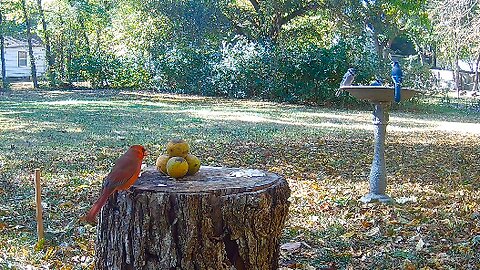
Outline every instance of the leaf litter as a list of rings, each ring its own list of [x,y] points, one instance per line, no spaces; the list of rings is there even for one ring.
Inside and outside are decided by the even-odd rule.
[[[131,144],[143,142],[152,154],[146,162],[151,164],[171,137],[185,137],[205,165],[238,167],[256,170],[265,170],[283,175],[292,189],[290,212],[282,240],[280,265],[282,269],[480,269],[480,175],[480,133],[468,133],[445,130],[445,121],[479,126],[477,118],[466,115],[445,115],[393,112],[387,135],[386,147],[388,194],[398,202],[391,204],[363,204],[357,200],[368,191],[368,177],[373,149],[370,111],[344,111],[252,101],[225,100],[147,93],[90,92],[76,91],[56,96],[47,91],[13,91],[0,97],[0,243],[0,269],[89,269],[93,267],[95,228],[78,222],[78,218],[86,212],[98,194],[102,179],[118,156]],[[42,169],[43,198],[45,203],[46,240],[41,250],[34,251],[36,242],[31,174],[36,167]],[[434,129],[439,120],[443,128]]]

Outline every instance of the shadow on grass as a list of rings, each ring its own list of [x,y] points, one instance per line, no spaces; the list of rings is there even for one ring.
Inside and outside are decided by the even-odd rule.
[[[0,221],[8,225],[7,233],[0,231],[1,240],[10,239],[16,232],[27,231],[24,241],[12,240],[12,248],[0,250],[11,259],[24,243],[34,243],[33,190],[29,174],[38,166],[43,171],[46,223],[57,244],[50,245],[57,250],[51,260],[30,250],[19,259],[24,265],[36,261],[43,265],[54,259],[70,265],[74,256],[92,256],[94,228],[75,223],[97,196],[102,179],[114,162],[132,143],[144,143],[152,154],[146,164],[154,164],[156,156],[164,152],[164,145],[172,137],[185,137],[204,165],[260,168],[284,175],[292,188],[292,204],[284,241],[305,241],[310,246],[295,254],[285,254],[283,258],[310,264],[318,268],[335,263],[341,268],[354,265],[355,269],[396,268],[406,259],[418,266],[428,265],[442,252],[451,258],[441,263],[454,267],[462,263],[471,264],[478,256],[467,250],[463,256],[461,246],[468,242],[476,223],[468,217],[477,205],[469,203],[478,199],[478,134],[480,126],[470,118],[450,120],[435,116],[393,112],[388,130],[386,153],[389,185],[387,190],[393,197],[416,196],[418,201],[410,205],[361,205],[357,201],[368,189],[367,181],[373,150],[371,111],[342,111],[271,103],[143,93],[139,94],[89,91],[16,92],[0,96],[0,158],[2,214]],[[416,251],[419,235],[430,245]],[[442,237],[453,247],[445,252]],[[454,220],[451,225],[444,220]]]

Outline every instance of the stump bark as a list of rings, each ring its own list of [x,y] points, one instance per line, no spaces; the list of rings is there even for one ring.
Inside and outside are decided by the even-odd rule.
[[[187,177],[179,181],[160,174],[153,167],[146,170],[129,191],[121,192],[111,197],[99,216],[95,249],[95,269],[199,269],[235,269],[239,270],[252,269],[271,270],[278,269],[279,241],[288,211],[290,190],[285,179],[275,174],[260,171],[204,166],[196,175]]]

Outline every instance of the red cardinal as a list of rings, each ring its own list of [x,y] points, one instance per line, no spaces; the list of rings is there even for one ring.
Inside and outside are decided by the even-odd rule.
[[[132,145],[126,153],[121,156],[116,162],[110,173],[106,176],[102,194],[84,218],[88,223],[94,223],[95,217],[109,198],[109,196],[117,190],[125,190],[130,188],[138,178],[140,173],[142,161],[147,154],[146,149],[140,145]]]

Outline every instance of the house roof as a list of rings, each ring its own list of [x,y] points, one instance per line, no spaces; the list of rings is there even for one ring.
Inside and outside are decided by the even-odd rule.
[[[5,36],[4,38],[5,42],[5,48],[23,47],[28,46],[27,40],[26,39],[14,38],[9,36]],[[43,47],[43,44],[38,36],[33,36],[32,39],[32,46],[35,47]]]

